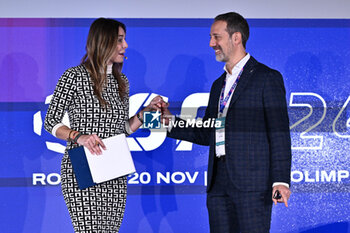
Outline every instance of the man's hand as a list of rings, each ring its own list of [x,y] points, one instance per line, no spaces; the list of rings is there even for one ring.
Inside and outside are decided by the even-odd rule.
[[[171,120],[172,116],[172,115],[168,108],[169,107],[169,103],[163,102],[162,101],[161,111],[162,113],[161,118],[161,122],[165,124],[165,125],[169,125],[169,121]]]
[[[143,117],[143,113],[146,111],[157,111],[161,112],[161,122],[165,124],[166,125],[168,125],[170,120],[171,120],[172,116],[171,112],[168,109],[169,103],[165,102],[162,97],[158,95],[159,96],[154,97],[148,106],[141,110],[141,114]]]
[[[272,199],[275,205],[279,202],[280,203],[284,203],[287,208],[288,206],[288,200],[291,194],[291,192],[289,188],[283,185],[277,185],[273,187],[272,195]],[[279,199],[274,199],[273,197],[275,193],[277,190],[279,191],[282,197]]]
[[[148,106],[146,106],[142,111],[142,115],[146,110],[146,112],[153,111],[161,111],[162,103],[163,105],[164,101],[161,96],[157,95],[159,96],[154,97]]]

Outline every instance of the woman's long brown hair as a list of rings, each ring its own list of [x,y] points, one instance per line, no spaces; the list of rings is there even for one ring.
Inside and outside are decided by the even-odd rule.
[[[86,53],[82,59],[81,63],[85,66],[89,73],[93,83],[93,87],[94,95],[96,95],[100,103],[104,107],[109,104],[102,96],[102,92],[107,82],[107,65],[109,61],[117,47],[118,35],[119,27],[123,28],[126,33],[126,28],[124,24],[118,21],[111,19],[99,18],[93,22],[90,28],[87,40],[86,49]],[[121,77],[121,73],[122,63],[114,63],[112,71],[113,76],[117,79],[118,85],[118,89],[120,98],[123,99],[126,97],[126,81]]]

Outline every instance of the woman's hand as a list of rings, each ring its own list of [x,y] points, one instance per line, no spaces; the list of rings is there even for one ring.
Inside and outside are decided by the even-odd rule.
[[[77,142],[79,145],[83,145],[85,147],[89,150],[91,154],[99,155],[103,154],[102,153],[100,146],[101,146],[103,150],[106,150],[106,148],[104,144],[100,138],[95,134],[90,134],[92,135],[83,135],[78,138]]]

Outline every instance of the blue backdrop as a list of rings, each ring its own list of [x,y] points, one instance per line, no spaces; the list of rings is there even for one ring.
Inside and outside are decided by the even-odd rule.
[[[350,232],[349,158],[350,140],[349,100],[350,48],[350,20],[260,19],[250,19],[251,35],[246,50],[259,61],[281,72],[284,78],[287,94],[293,143],[292,192],[289,209],[279,205],[273,208],[271,232]],[[77,65],[84,54],[85,41],[92,19],[0,19],[0,143],[1,153],[0,174],[0,232],[73,232],[68,213],[59,186],[61,151],[64,143],[43,130],[41,125],[47,109],[46,97],[52,94],[59,76],[68,68]],[[129,178],[127,205],[121,232],[177,232],[209,232],[205,189],[208,148],[165,138],[164,133],[156,133],[143,128],[129,137],[137,173]],[[133,109],[138,110],[155,93],[167,96],[174,113],[181,114],[188,102],[200,114],[212,83],[223,71],[223,64],[215,61],[214,52],[209,46],[209,33],[212,20],[206,19],[120,19],[127,25],[128,58],[122,70],[130,80]]]

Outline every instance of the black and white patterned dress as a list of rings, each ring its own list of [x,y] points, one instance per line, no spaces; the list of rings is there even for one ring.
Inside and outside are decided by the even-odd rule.
[[[96,134],[102,139],[123,133],[129,134],[125,126],[128,119],[129,101],[129,97],[122,100],[119,95],[117,81],[110,72],[107,76],[108,82],[102,94],[103,98],[110,104],[106,109],[102,107],[93,92],[92,82],[89,73],[83,65],[68,69],[61,77],[58,82],[46,115],[44,127],[49,132],[55,134],[56,130],[62,125],[62,119],[67,110],[70,123],[70,128],[85,134]],[[61,186],[65,202],[68,208],[75,232],[96,232],[100,233],[105,232],[118,232],[123,218],[126,200],[127,188],[127,178],[123,177],[102,183],[92,187],[83,190],[79,190],[68,154],[65,152],[61,165]],[[127,84],[127,96],[129,96],[129,84],[126,77],[122,75]],[[67,142],[67,150],[77,146],[69,142]]]

